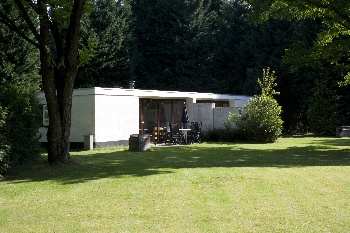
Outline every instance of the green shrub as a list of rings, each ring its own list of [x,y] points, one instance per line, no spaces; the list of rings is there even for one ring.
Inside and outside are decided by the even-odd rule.
[[[275,84],[275,79],[274,72],[270,73],[269,69],[264,70],[263,79],[258,81],[262,90],[262,94],[251,99],[248,102],[243,109],[243,114],[230,114],[225,124],[227,129],[231,129],[233,121],[236,125],[237,129],[239,135],[251,142],[259,142],[263,143],[274,142],[281,136],[283,122],[280,115],[282,111],[281,107],[273,97],[274,94],[280,94],[274,90]]]
[[[40,108],[37,96],[37,92],[34,88],[17,86],[13,84],[0,85],[0,100],[1,112],[0,135],[1,139],[0,152],[0,171],[2,174],[11,167],[34,159],[39,155],[40,149],[38,139],[38,133],[40,126]]]
[[[22,163],[32,158],[38,154],[38,138],[37,136],[40,124],[39,119],[40,114],[37,96],[41,78],[39,74],[40,61],[39,50],[29,43],[24,40],[16,33],[7,27],[0,27],[0,108],[0,173],[3,173],[11,167],[17,164]],[[29,29],[19,22],[17,23],[23,34],[27,34]]]
[[[0,175],[2,174],[9,168],[8,147],[6,139],[4,135],[5,129],[5,123],[6,119],[7,111],[0,106]]]
[[[244,114],[240,115],[236,114],[231,114],[228,119],[228,121],[232,121],[236,123],[237,129],[248,141],[253,142],[274,142],[281,136],[282,132],[282,126],[283,122],[280,116],[281,112],[281,108],[278,104],[276,100],[269,96],[265,96],[257,96],[248,101],[248,102],[244,109],[245,110]]]
[[[231,142],[242,141],[246,141],[246,140],[243,134],[238,130],[230,128],[231,129],[214,129],[207,132],[202,138],[203,141],[214,142]]]
[[[307,116],[311,132],[318,135],[323,136],[330,136],[335,135],[335,130],[337,126],[344,124],[342,117],[340,113],[340,97],[337,93],[336,88],[340,87],[334,87],[334,82],[332,83],[333,80],[317,80],[312,90],[313,94],[310,100],[309,109]]]

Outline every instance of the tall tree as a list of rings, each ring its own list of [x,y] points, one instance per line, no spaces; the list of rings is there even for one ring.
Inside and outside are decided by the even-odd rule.
[[[121,0],[96,0],[92,2],[91,11],[87,13],[82,28],[82,41],[88,44],[89,40],[93,42],[95,46],[95,52],[88,66],[84,66],[79,69],[75,86],[78,87],[105,86],[109,87],[114,86],[125,86],[132,78],[132,58],[133,46],[132,29],[129,27],[132,21],[131,16],[131,10],[129,1]]]
[[[216,34],[216,42],[214,48],[214,52],[212,69],[213,75],[218,81],[220,84],[217,91],[224,93],[230,93],[235,94],[240,93],[241,82],[244,80],[246,68],[246,64],[249,55],[246,53],[245,48],[244,36],[249,26],[244,17],[247,11],[245,7],[238,1],[221,1],[218,17],[218,31]],[[256,82],[255,78],[254,82]]]
[[[135,18],[135,34],[137,39],[136,44],[137,50],[135,60],[135,72],[137,85],[142,88],[157,88],[167,90],[195,90],[200,88],[203,90],[213,89],[216,81],[211,75],[211,64],[214,39],[212,35],[216,33],[216,19],[217,15],[213,8],[216,6],[211,0],[198,0],[194,1],[186,0],[167,0],[153,1],[137,0],[133,2],[133,11]]]
[[[3,0],[0,4],[0,22],[18,34],[24,39],[40,50],[40,59],[42,83],[46,98],[50,123],[48,129],[47,140],[48,138],[48,161],[51,163],[68,163],[70,160],[70,138],[72,95],[75,78],[80,62],[78,54],[79,40],[81,25],[85,7],[87,0],[39,0],[35,1],[27,0]],[[24,22],[33,35],[34,40],[22,30],[21,25],[17,24],[19,21]],[[85,54],[81,54],[80,58],[84,58]],[[11,11],[14,14],[6,14]]]
[[[320,135],[333,135],[337,126],[342,125],[343,121],[340,111],[340,103],[339,99],[342,97],[338,94],[339,86],[337,89],[337,82],[334,82],[334,75],[328,73],[332,71],[330,68],[320,68],[321,72],[326,72],[326,74],[314,80],[314,84],[312,88],[312,95],[309,99],[309,110],[307,115],[311,132]]]
[[[304,64],[312,62],[316,60],[327,60],[332,63],[341,65],[347,72],[349,72],[350,66],[349,56],[350,48],[350,2],[346,0],[335,0],[331,1],[315,0],[302,0],[298,1],[290,0],[246,0],[247,3],[252,10],[253,14],[253,19],[256,21],[266,20],[270,18],[305,19],[315,19],[319,20],[323,23],[324,27],[318,34],[316,39],[311,49],[306,48],[302,44],[298,44],[291,52],[287,53],[287,57],[290,57],[289,61],[299,67]],[[350,84],[350,73],[347,73],[344,82],[341,84]],[[303,57],[299,55],[303,53]]]
[[[5,83],[22,83],[25,85],[30,84],[30,86],[35,85],[39,86],[39,80],[40,80],[38,63],[40,62],[38,52],[35,47],[28,43],[15,33],[6,27],[1,27],[0,30],[0,85],[5,85]]]

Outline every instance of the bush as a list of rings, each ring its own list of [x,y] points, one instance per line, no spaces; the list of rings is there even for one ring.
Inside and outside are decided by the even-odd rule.
[[[7,113],[0,105],[0,175],[4,173],[9,167],[8,154],[8,148],[6,138],[4,137],[5,125],[6,117]]]
[[[29,87],[21,87],[11,84],[0,86],[0,136],[1,140],[0,149],[0,173],[2,174],[11,167],[34,159],[39,155],[40,149],[38,140],[39,138],[38,133],[40,126],[40,107],[37,95],[37,90]]]
[[[39,74],[39,66],[40,61],[39,50],[24,40],[16,33],[7,27],[0,27],[0,122],[0,173],[2,174],[11,167],[17,164],[22,163],[34,157],[38,154],[38,133],[40,121],[39,102],[37,98],[41,78]],[[23,33],[26,34],[30,30],[18,21]]]
[[[340,97],[337,93],[336,88],[340,87],[333,87],[334,83],[332,83],[332,80],[316,80],[313,90],[313,96],[311,97],[309,106],[310,108],[307,115],[311,132],[318,135],[323,136],[330,136],[335,135],[335,131],[336,127],[345,123],[342,118],[343,118],[340,113]]]
[[[214,142],[231,142],[242,141],[246,141],[246,140],[244,136],[239,130],[233,129],[229,128],[231,129],[215,129],[208,131],[202,139],[203,141]]]
[[[237,129],[242,136],[248,140],[246,141],[255,142],[274,142],[281,136],[282,132],[282,126],[283,122],[280,116],[281,112],[281,108],[278,104],[276,100],[269,96],[265,96],[257,96],[248,101],[248,102],[244,109],[245,111],[243,115],[233,114],[229,116],[228,121],[232,121],[236,123]]]
[[[232,122],[236,123],[238,134],[242,135],[242,137],[247,139],[247,141],[264,143],[275,142],[281,135],[283,122],[280,115],[282,111],[276,100],[272,96],[279,93],[274,90],[276,84],[274,83],[275,79],[274,72],[270,73],[269,69],[263,71],[263,79],[258,81],[262,90],[262,94],[249,100],[243,110],[243,115],[234,114],[230,114],[225,124],[226,128],[228,129],[232,128]]]

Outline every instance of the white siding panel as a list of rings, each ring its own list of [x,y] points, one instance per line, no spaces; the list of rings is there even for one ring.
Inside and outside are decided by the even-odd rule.
[[[113,141],[128,140],[131,134],[139,134],[139,98],[132,96],[118,96],[96,95],[96,110],[95,114],[96,116],[95,123],[96,121],[95,130],[95,142],[108,142]]]
[[[95,104],[94,95],[83,95],[81,96],[73,96],[72,107],[72,117],[71,134],[70,138],[71,142],[84,142],[84,135],[95,135]]]

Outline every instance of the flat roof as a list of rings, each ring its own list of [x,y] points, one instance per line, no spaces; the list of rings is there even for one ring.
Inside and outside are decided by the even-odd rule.
[[[237,100],[241,100],[245,101],[253,97],[251,96],[239,95],[221,94],[209,93],[189,92],[171,91],[151,90],[131,89],[115,88],[111,88],[93,87],[91,88],[81,88],[73,90],[73,96],[92,95],[100,95],[123,96],[135,96],[140,98],[161,99],[177,99],[194,98],[197,100],[211,100],[215,101],[216,100],[220,101]],[[44,92],[40,93],[40,97],[44,98]]]
[[[84,91],[82,90],[89,90],[93,89],[97,95],[117,95],[132,96],[136,96],[140,98],[168,99],[194,98],[198,100],[247,100],[253,97],[249,96],[241,95],[219,94],[211,93],[187,92],[173,91],[149,90],[133,89],[111,88],[107,88],[93,87],[95,88],[79,89],[75,89],[78,90]]]

